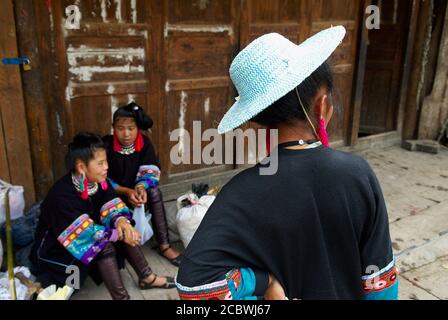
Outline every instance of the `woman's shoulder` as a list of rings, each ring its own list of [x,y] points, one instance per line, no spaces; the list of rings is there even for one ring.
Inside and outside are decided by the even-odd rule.
[[[234,193],[238,194],[244,192],[244,191],[260,185],[259,177],[260,175],[258,166],[254,166],[243,170],[234,175],[221,189],[220,194]]]
[[[355,177],[360,178],[374,176],[375,174],[368,161],[364,158],[361,155],[344,151],[337,150],[331,149],[323,165],[327,167],[330,171],[338,172],[343,177]]]
[[[54,206],[58,203],[62,205],[70,203],[77,199],[77,194],[72,182],[71,178],[71,174],[67,174],[59,179],[50,189],[45,199],[45,202],[50,203]]]
[[[369,167],[368,161],[361,156],[361,155],[349,152],[339,150],[331,149],[331,160],[337,163],[340,163],[346,165],[355,165],[360,166],[365,168]]]

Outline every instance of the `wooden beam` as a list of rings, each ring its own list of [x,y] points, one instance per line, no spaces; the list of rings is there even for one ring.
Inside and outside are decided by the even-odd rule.
[[[48,126],[48,114],[47,109],[48,103],[44,88],[44,80],[42,76],[42,67],[38,39],[36,36],[36,28],[37,24],[34,6],[27,0],[15,0],[14,5],[16,20],[18,44],[18,49],[21,56],[25,56],[30,59],[32,69],[29,71],[22,72],[23,89],[27,124],[28,126],[36,195],[38,199],[43,199],[54,182],[52,167],[50,137]]]
[[[416,31],[418,20],[418,15],[420,8],[420,0],[412,0],[412,7],[411,11],[409,27],[409,31],[407,37],[407,41],[406,50],[403,69],[403,73],[400,92],[398,112],[397,119],[397,130],[401,137],[403,134],[403,125],[406,103],[407,103],[409,83],[411,73],[411,69],[414,51],[413,49],[416,35]]]
[[[354,95],[352,101],[351,110],[349,113],[349,118],[347,132],[347,145],[352,146],[358,142],[358,138],[360,123],[360,116],[362,103],[364,84],[365,71],[368,45],[368,31],[365,25],[365,8],[371,4],[372,0],[365,0],[361,2],[359,10],[360,19],[359,20],[359,28],[358,39],[359,46],[357,58],[356,75],[354,78],[353,91]]]
[[[150,77],[149,81],[148,98],[150,108],[155,120],[155,128],[153,129],[157,134],[156,139],[153,139],[162,169],[162,175],[161,179],[163,183],[167,178],[167,168],[170,160],[169,155],[168,142],[169,138],[168,133],[168,123],[166,109],[166,95],[165,91],[166,73],[167,66],[166,59],[167,55],[166,40],[164,37],[164,27],[165,23],[168,18],[168,5],[166,0],[162,1],[158,0],[149,0],[147,7],[147,16],[149,21],[144,21],[150,25],[150,41],[151,51],[149,73]]]
[[[31,161],[30,148],[22,88],[22,84],[20,72],[20,66],[14,65],[0,65],[0,109],[2,121],[6,155],[8,160],[10,177],[10,183],[23,186],[25,191],[25,199],[27,207],[31,206],[35,200],[35,193]],[[2,9],[0,12],[0,57],[18,57],[16,30],[12,0],[4,0],[2,3]]]
[[[410,76],[408,87],[406,91],[406,101],[404,109],[404,115],[399,115],[404,119],[400,122],[403,124],[401,130],[403,139],[412,139],[416,138],[418,125],[419,109],[423,101],[424,95],[422,94],[424,86],[423,87],[425,69],[426,63],[424,58],[427,53],[425,49],[430,37],[430,30],[433,11],[433,0],[427,1],[421,1],[416,19],[415,40],[413,41],[411,67],[412,72]]]
[[[448,120],[448,7],[446,3],[436,2],[435,13],[435,22],[433,30],[433,35],[429,59],[429,70],[425,76],[428,80],[427,84],[432,86],[431,92],[424,100],[421,108],[421,112],[419,120],[418,137],[419,140],[426,139],[439,140],[446,128],[446,124]]]
[[[51,7],[47,9],[45,5],[39,3],[39,9],[47,11],[40,14],[47,17],[40,26],[45,33],[42,35],[49,46],[46,53],[46,69],[48,82],[47,85],[49,104],[49,127],[51,135],[52,159],[61,159],[61,155],[65,155],[67,143],[73,138],[73,125],[69,119],[71,114],[70,101],[66,101],[66,95],[67,77],[66,72],[60,72],[60,70],[66,70],[66,56],[65,43],[63,29],[62,5],[61,0],[52,0]],[[53,167],[54,175],[56,180],[67,172],[64,161],[53,161]]]
[[[11,179],[9,171],[9,165],[7,156],[5,139],[4,134],[3,126],[2,124],[3,122],[1,114],[1,108],[0,110],[0,179],[4,180],[5,181],[10,181]]]

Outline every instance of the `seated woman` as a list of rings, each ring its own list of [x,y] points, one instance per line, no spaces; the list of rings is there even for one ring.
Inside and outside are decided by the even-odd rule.
[[[143,205],[147,203],[152,216],[152,223],[156,239],[159,246],[159,254],[168,259],[174,266],[179,266],[182,256],[170,246],[166,213],[161,192],[158,187],[160,176],[160,166],[150,139],[142,134],[140,130],[147,130],[152,127],[153,121],[144,111],[141,107],[133,102],[116,110],[113,116],[113,124],[114,134],[103,137],[107,147],[107,155],[110,168],[108,176],[116,192],[121,195],[126,204],[133,208]]]
[[[274,33],[262,36],[247,46],[234,60],[230,69],[230,76],[241,96],[224,117],[218,127],[218,133],[226,133],[250,120],[268,128],[278,130],[278,144],[272,151],[272,156],[277,155],[277,171],[270,175],[264,174],[265,161],[238,174],[223,188],[208,211],[186,250],[176,280],[181,299],[253,299],[257,297],[268,299],[300,299],[307,300],[354,299],[397,299],[398,286],[397,273],[390,239],[387,210],[378,180],[368,163],[359,156],[331,149],[327,141],[326,127],[332,117],[334,107],[332,102],[333,76],[327,59],[344,38],[345,29],[341,26],[322,31],[298,46],[279,34]]]
[[[34,266],[33,272],[44,286],[53,284],[64,286],[70,273],[67,268],[71,266],[78,266],[81,286],[89,273],[97,284],[103,282],[114,300],[129,300],[129,295],[123,284],[120,271],[124,266],[125,257],[138,275],[140,289],[163,288],[174,288],[173,278],[157,276],[150,268],[139,245],[140,236],[133,226],[134,222],[128,208],[118,196],[106,180],[108,169],[105,146],[100,136],[88,133],[79,133],[69,145],[66,160],[69,173],[56,182],[41,205],[41,213],[35,237],[35,244],[30,255],[30,259]]]

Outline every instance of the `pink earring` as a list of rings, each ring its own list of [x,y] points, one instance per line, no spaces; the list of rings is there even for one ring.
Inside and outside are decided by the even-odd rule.
[[[88,179],[85,175],[84,172],[81,176],[80,181],[81,194],[81,198],[84,200],[87,200],[88,198]]]
[[[106,191],[108,189],[108,185],[107,180],[104,180],[104,181],[100,183],[102,190]]]
[[[325,121],[323,117],[321,117],[319,124],[319,133],[318,131],[319,138],[322,144],[328,148],[330,147],[328,139],[328,135],[325,126]]]

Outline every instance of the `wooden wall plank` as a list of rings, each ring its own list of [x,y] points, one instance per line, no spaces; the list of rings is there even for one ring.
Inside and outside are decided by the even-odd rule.
[[[430,37],[431,24],[434,2],[432,1],[420,1],[418,13],[416,18],[415,27],[416,27],[412,51],[411,73],[408,86],[406,102],[404,109],[402,132],[403,139],[413,139],[417,138],[418,121],[419,113],[419,107],[423,101],[424,95],[422,95],[424,78],[425,69],[426,65],[425,60],[425,56],[427,53],[425,49],[427,41],[429,41],[428,36]]]
[[[312,11],[311,30],[309,36],[329,27],[338,25],[342,25],[346,28],[347,32],[342,44],[336,50],[329,59],[334,75],[334,94],[335,112],[328,128],[330,140],[334,142],[339,141],[344,144],[348,144],[347,138],[351,125],[349,117],[353,104],[352,98],[354,89],[354,81],[355,69],[357,62],[358,36],[359,28],[363,27],[360,21],[360,13],[361,1],[339,0],[328,0],[308,1]]]
[[[35,201],[35,193],[31,161],[30,149],[23,97],[21,77],[19,70],[20,66],[14,65],[0,65],[0,105],[3,130],[6,153],[8,160],[10,176],[10,183],[23,186],[25,191],[25,200],[28,207]],[[6,0],[3,3],[0,13],[0,57],[18,57],[16,30],[12,0]]]
[[[211,128],[215,128],[229,106],[234,94],[228,75],[231,60],[236,52],[238,38],[234,34],[236,24],[232,20],[235,16],[236,5],[234,1],[210,1],[203,4],[198,2],[172,1],[165,0],[165,21],[164,44],[166,56],[166,83],[165,87],[167,120],[165,130],[169,133],[178,128],[186,129],[193,140],[193,121],[201,121],[202,131]],[[178,175],[191,176],[196,171],[198,175],[203,175],[202,169],[209,168],[220,170],[230,169],[234,166],[209,165],[202,163],[173,165],[168,157],[171,148],[177,145],[180,141],[169,141],[169,136],[165,136],[167,174],[172,179],[184,179]],[[193,163],[192,149],[193,141],[184,140],[184,153],[188,152],[188,142],[190,147],[190,159]],[[201,142],[202,148],[209,143]]]
[[[48,126],[48,113],[47,109],[48,103],[44,88],[43,68],[39,48],[39,37],[36,36],[36,29],[39,30],[38,21],[36,18],[35,6],[30,4],[28,0],[15,0],[14,5],[16,20],[19,55],[28,57],[31,62],[32,69],[28,71],[22,72],[22,77],[26,117],[29,133],[36,196],[39,199],[43,199],[54,182],[49,131]]]
[[[3,122],[1,114],[1,108],[0,110],[0,179],[1,179],[5,181],[11,181],[11,177],[10,176],[8,159],[7,155],[5,139],[3,127]]]

